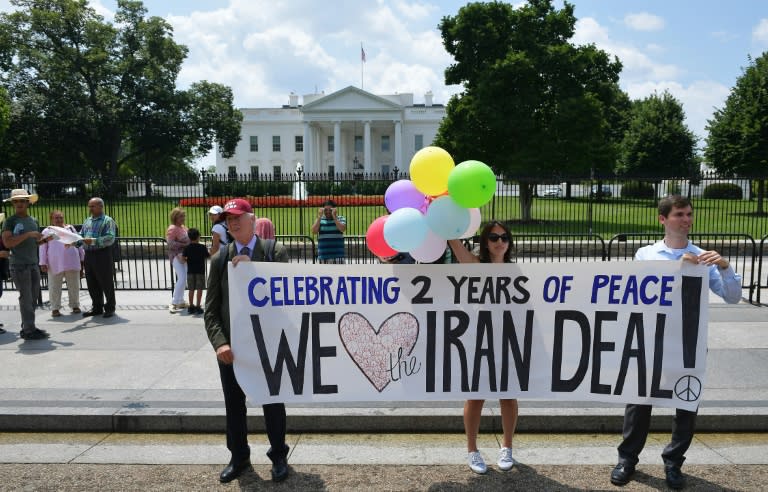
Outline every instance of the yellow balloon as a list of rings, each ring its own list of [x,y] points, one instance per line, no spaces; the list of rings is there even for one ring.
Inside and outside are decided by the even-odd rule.
[[[433,196],[437,196],[447,192],[448,186],[448,176],[455,166],[454,160],[447,151],[439,147],[429,146],[421,149],[414,155],[410,163],[410,178],[414,185],[418,190],[426,195]]]

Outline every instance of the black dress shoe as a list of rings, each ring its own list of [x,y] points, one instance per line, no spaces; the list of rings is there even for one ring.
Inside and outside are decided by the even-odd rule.
[[[226,483],[230,482],[238,477],[245,471],[251,469],[251,463],[249,459],[244,460],[237,463],[231,462],[224,468],[220,474],[220,483]]]
[[[93,309],[90,310],[82,313],[83,318],[84,317],[89,317],[101,314],[103,314],[103,310]]]
[[[110,318],[114,316],[115,314],[115,312],[106,312],[103,314],[103,318]]]
[[[682,473],[679,467],[674,466],[672,467],[666,467],[665,470],[666,478],[666,482],[669,487],[673,489],[681,489],[685,487],[686,481],[685,477]]]
[[[630,480],[635,471],[635,467],[632,465],[623,462],[619,462],[612,471],[610,476],[610,480],[612,484],[617,485],[626,485]]]
[[[272,482],[279,482],[285,480],[287,477],[289,472],[286,458],[280,458],[275,461],[271,469]]]

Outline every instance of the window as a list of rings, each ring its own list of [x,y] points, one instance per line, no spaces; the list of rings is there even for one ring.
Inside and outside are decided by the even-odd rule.
[[[327,144],[328,142],[327,148],[328,152],[333,152],[335,148],[334,146],[335,144],[334,140],[334,136],[330,135],[327,138],[328,140]]]
[[[295,136],[295,151],[298,152],[303,152],[303,136]]]
[[[272,139],[272,144],[273,152],[279,152],[281,151],[281,147],[280,136],[273,136]]]
[[[259,167],[257,166],[251,166],[250,169],[251,179],[254,180],[258,180],[259,174]]]
[[[258,136],[250,136],[250,151],[253,152],[258,152]]]
[[[388,135],[382,135],[381,138],[381,152],[389,152],[390,150],[390,136]]]
[[[388,165],[381,165],[381,172],[383,176],[388,176],[390,173],[390,166]]]
[[[362,153],[363,151],[363,137],[361,136],[357,136],[357,134],[354,138],[354,152],[358,153]]]
[[[281,166],[273,166],[273,179],[276,180],[280,180],[281,178]]]
[[[237,178],[237,171],[236,166],[228,166],[228,180],[231,181],[235,181]]]
[[[328,170],[329,178],[333,179],[335,175],[335,166],[333,165],[328,165]]]
[[[420,150],[424,147],[423,142],[423,134],[416,134],[415,137],[415,151],[419,151]]]

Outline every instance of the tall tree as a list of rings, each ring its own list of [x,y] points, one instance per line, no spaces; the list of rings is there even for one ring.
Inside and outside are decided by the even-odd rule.
[[[757,214],[765,215],[764,203],[766,178],[768,178],[768,51],[756,59],[749,58],[750,63],[740,76],[725,103],[725,107],[715,111],[712,119],[708,121],[708,136],[706,141],[705,156],[709,165],[721,173],[742,175],[755,178],[758,184],[757,201]]]
[[[42,174],[87,168],[110,183],[117,175],[122,164],[136,160],[138,156],[150,156],[160,162],[191,157],[210,147],[217,140],[224,155],[233,153],[238,140],[242,115],[232,107],[231,90],[218,84],[198,83],[209,89],[205,95],[223,98],[218,101],[203,101],[197,96],[195,86],[186,92],[176,90],[176,79],[187,53],[187,48],[173,41],[171,26],[160,17],[149,17],[141,1],[119,0],[113,24],[106,22],[83,0],[10,0],[19,10],[0,16],[0,68],[14,105],[11,124],[20,130],[13,149],[4,146],[4,157],[17,168]],[[204,109],[211,105],[223,111],[213,119],[197,118],[198,113],[213,116]]]
[[[698,160],[695,153],[697,138],[685,125],[685,114],[681,103],[667,91],[660,95],[654,94],[644,99],[633,101],[629,125],[621,143],[620,159],[616,167],[617,173],[631,177],[692,178],[698,175]]]
[[[463,84],[463,92],[451,98],[435,142],[461,160],[472,158],[482,160],[499,172],[519,179],[522,220],[530,220],[533,191],[537,181],[555,176],[566,177],[613,168],[617,150],[614,127],[622,121],[614,107],[627,99],[617,86],[621,64],[593,45],[577,46],[570,43],[576,22],[573,5],[565,2],[562,9],[556,11],[551,0],[531,0],[517,10],[504,2],[471,3],[461,8],[455,17],[444,17],[439,25],[445,48],[456,60],[445,72],[446,84]]]

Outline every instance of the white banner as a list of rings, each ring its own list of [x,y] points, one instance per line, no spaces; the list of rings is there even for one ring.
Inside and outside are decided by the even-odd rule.
[[[412,401],[514,398],[648,404],[696,410],[701,398],[706,366],[708,268],[670,261],[580,263],[436,265],[313,265],[278,263],[241,263],[235,268],[229,265],[231,333],[238,382],[253,403],[286,402]]]

